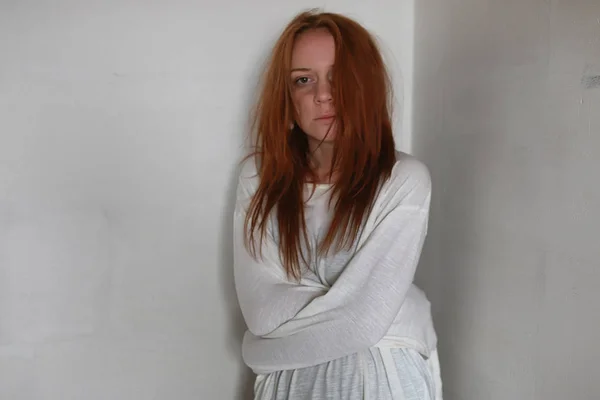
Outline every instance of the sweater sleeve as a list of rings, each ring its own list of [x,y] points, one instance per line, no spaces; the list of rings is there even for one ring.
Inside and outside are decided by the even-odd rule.
[[[428,172],[423,165],[417,173],[396,181],[387,189],[388,195],[378,203],[378,207],[366,223],[366,236],[360,240],[356,251],[337,280],[327,292],[292,302],[294,308],[290,309],[280,325],[268,333],[260,336],[251,331],[246,334],[243,357],[247,364],[255,370],[281,370],[308,367],[343,357],[374,346],[385,335],[397,315],[412,284],[426,234],[430,199],[430,181]],[[272,296],[274,289],[266,286],[254,289],[277,302]],[[296,292],[303,293],[297,287]]]
[[[257,260],[250,254],[246,248],[244,240],[246,212],[251,198],[254,192],[256,180],[248,176],[246,167],[238,183],[236,204],[234,212],[233,230],[234,238],[234,280],[241,311],[249,331],[255,336],[264,336],[291,319],[314,299],[326,293],[326,287],[317,281],[305,284],[311,278],[305,278],[300,283],[289,280],[279,260],[279,249],[273,238],[272,233],[268,232],[263,241],[260,256]]]

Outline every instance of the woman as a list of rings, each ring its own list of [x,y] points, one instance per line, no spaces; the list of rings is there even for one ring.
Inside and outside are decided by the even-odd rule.
[[[428,299],[412,282],[426,233],[431,190],[428,170],[419,160],[395,150],[389,108],[389,82],[382,58],[371,35],[357,23],[339,14],[304,12],[291,21],[275,45],[258,103],[255,124],[257,138],[256,150],[243,166],[239,181],[234,219],[235,282],[242,312],[248,327],[243,344],[243,360],[256,372],[255,399],[441,399],[441,393],[435,336]]]

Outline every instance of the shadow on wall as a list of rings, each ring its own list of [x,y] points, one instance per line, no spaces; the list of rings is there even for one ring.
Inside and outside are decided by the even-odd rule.
[[[433,317],[437,332],[444,394],[445,398],[459,398],[458,393],[465,391],[456,382],[470,382],[457,349],[470,348],[471,327],[470,314],[480,303],[474,280],[476,276],[465,265],[465,253],[474,251],[471,243],[478,233],[473,223],[473,213],[477,211],[477,189],[482,176],[486,176],[485,165],[490,143],[484,140],[489,134],[489,121],[501,121],[502,110],[491,106],[497,95],[479,80],[464,77],[486,77],[489,71],[480,72],[475,64],[471,74],[464,73],[464,60],[472,56],[473,49],[485,49],[484,36],[473,35],[470,40],[451,42],[445,30],[448,16],[453,14],[444,2],[436,1],[434,6],[418,3],[415,7],[415,25],[422,28],[415,31],[415,42],[419,44],[415,50],[413,120],[413,153],[429,167],[432,176],[433,190],[429,234],[418,271],[419,284],[426,291],[432,302]],[[444,48],[454,45],[453,54],[447,55]],[[465,107],[466,98],[474,107]],[[476,105],[478,113],[473,114]]]
[[[224,208],[223,223],[221,234],[221,256],[220,275],[223,297],[229,313],[229,325],[228,330],[229,334],[228,345],[229,350],[243,363],[241,355],[241,345],[243,336],[247,328],[241,313],[235,288],[233,272],[233,212],[235,207],[237,184],[243,158],[249,153],[251,144],[248,136],[250,132],[252,112],[260,89],[261,76],[266,67],[274,40],[264,48],[255,62],[250,65],[257,65],[248,75],[247,82],[258,82],[255,86],[248,86],[243,96],[244,111],[242,110],[243,117],[240,124],[242,155],[235,161],[235,165],[227,186],[227,203]],[[255,376],[250,369],[243,365],[240,374],[237,379],[237,400],[253,400],[253,389]]]
[[[229,180],[227,191],[227,202],[223,219],[222,235],[220,275],[223,296],[229,315],[229,325],[227,330],[229,335],[228,342],[228,348],[239,360],[242,365],[241,346],[242,338],[246,328],[239,306],[234,284],[233,273],[233,228],[232,224],[233,220],[232,216],[235,205],[236,197],[236,191],[239,168],[235,168],[234,172]],[[254,375],[245,365],[241,367],[241,372],[237,379],[237,399],[242,400],[252,399],[253,393],[253,387]]]

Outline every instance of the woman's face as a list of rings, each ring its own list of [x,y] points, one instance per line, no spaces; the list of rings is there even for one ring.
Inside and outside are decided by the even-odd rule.
[[[331,86],[332,69],[335,61],[335,43],[333,37],[326,29],[306,31],[296,38],[292,52],[291,69],[292,99],[296,113],[296,123],[308,136],[310,141],[322,142],[320,141],[331,142],[335,136],[335,112],[332,99]]]

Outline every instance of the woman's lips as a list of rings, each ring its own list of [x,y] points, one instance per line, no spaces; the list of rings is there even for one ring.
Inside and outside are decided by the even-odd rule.
[[[324,116],[316,118],[317,121],[326,122],[332,122],[335,118],[335,116],[331,115],[327,116]]]

